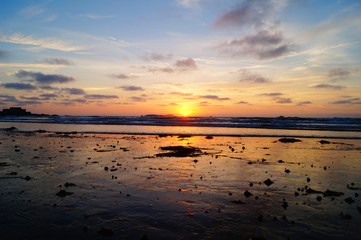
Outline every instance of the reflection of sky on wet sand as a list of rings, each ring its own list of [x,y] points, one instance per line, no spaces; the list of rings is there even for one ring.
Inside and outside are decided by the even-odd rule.
[[[303,239],[317,235],[321,239],[336,239],[340,236],[352,237],[359,233],[357,223],[361,218],[357,208],[361,201],[354,195],[360,191],[347,188],[347,184],[355,183],[356,188],[360,189],[360,140],[334,140],[337,144],[320,145],[319,139],[304,139],[298,143],[279,143],[276,138],[219,137],[208,139],[204,137],[179,138],[175,136],[162,137],[156,136],[145,136],[76,134],[68,136],[47,134],[22,134],[1,135],[1,163],[9,163],[0,167],[1,203],[4,219],[1,233],[9,234],[20,226],[25,230],[15,236],[29,235],[36,236],[56,233],[59,239],[70,235],[95,239],[99,237],[96,232],[102,227],[114,228],[114,236],[127,239],[138,239],[144,235],[151,239],[232,239],[237,238],[248,239],[254,236],[262,236],[268,239]],[[191,146],[199,148],[206,154],[194,157],[153,157],[165,146]],[[325,197],[321,194],[306,194],[305,185],[317,191],[333,190],[345,193],[340,197]],[[75,193],[63,198],[54,195],[61,189]],[[263,183],[267,178],[275,182],[269,187]],[[356,203],[348,204],[343,200],[350,196]],[[63,187],[66,182],[75,183],[73,187]],[[247,189],[252,195],[247,198],[244,193]],[[30,182],[19,178],[31,176]],[[352,216],[351,220],[345,219],[345,214]],[[351,146],[339,142],[356,144]],[[15,171],[18,175],[7,175]]]

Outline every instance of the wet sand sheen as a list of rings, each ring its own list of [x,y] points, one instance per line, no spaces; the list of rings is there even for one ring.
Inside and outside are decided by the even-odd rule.
[[[111,239],[289,239],[358,239],[361,232],[358,226],[361,219],[361,205],[359,196],[361,188],[361,140],[331,139],[307,139],[301,138],[297,141],[282,140],[272,137],[235,137],[173,136],[77,134],[21,133],[8,131],[0,133],[0,210],[2,218],[0,222],[0,235],[8,239],[37,239],[42,238],[61,239],[65,237],[93,239],[102,239],[107,236]]]

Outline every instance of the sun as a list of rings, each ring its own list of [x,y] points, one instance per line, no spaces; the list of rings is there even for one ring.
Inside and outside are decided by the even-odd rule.
[[[192,115],[194,113],[194,109],[192,108],[190,107],[192,106],[187,106],[183,105],[176,109],[177,115],[178,116],[184,117],[188,117]]]
[[[181,114],[181,116],[186,117],[190,116],[189,115],[189,112],[185,111]]]

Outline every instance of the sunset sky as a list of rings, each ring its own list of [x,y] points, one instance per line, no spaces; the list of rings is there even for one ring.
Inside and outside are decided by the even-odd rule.
[[[169,114],[207,116],[280,116],[361,117],[361,2],[357,0],[137,0],[130,1],[112,0],[39,0],[35,1],[3,0],[0,7],[0,108],[20,106],[35,113],[70,115],[122,115]]]

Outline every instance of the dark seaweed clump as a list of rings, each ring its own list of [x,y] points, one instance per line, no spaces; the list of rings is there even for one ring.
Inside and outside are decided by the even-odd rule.
[[[294,138],[282,138],[277,141],[284,143],[288,143],[301,142],[302,140]]]
[[[164,147],[160,147],[161,150],[168,151],[168,152],[156,154],[156,157],[191,157],[198,156],[202,154],[202,152],[199,148],[193,147],[175,146],[168,146]]]

